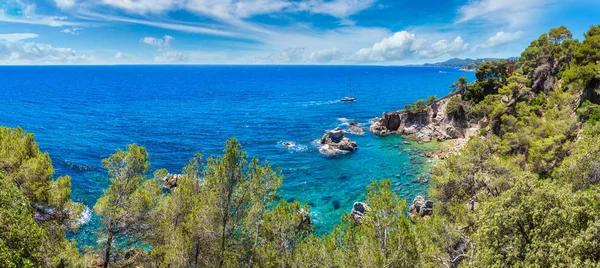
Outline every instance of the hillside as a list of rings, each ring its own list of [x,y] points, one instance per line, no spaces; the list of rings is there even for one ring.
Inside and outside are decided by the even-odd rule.
[[[457,58],[453,58],[442,62],[432,63],[426,63],[422,66],[432,67],[453,68],[459,68],[466,71],[474,71],[484,62],[499,60],[499,58],[487,58],[473,59],[467,58],[463,59]],[[516,57],[510,57],[505,60],[516,60]]]

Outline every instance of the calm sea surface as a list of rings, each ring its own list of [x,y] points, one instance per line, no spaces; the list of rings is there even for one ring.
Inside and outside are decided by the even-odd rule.
[[[381,116],[382,112],[402,109],[404,104],[432,95],[443,96],[449,92],[449,85],[463,75],[472,81],[475,75],[457,70],[423,67],[323,66],[87,66],[83,67],[42,66],[38,67],[0,67],[0,125],[12,127],[20,126],[35,135],[43,151],[49,152],[58,176],[69,174],[72,178],[73,198],[91,208],[109,183],[100,161],[131,142],[148,147],[152,170],[166,168],[173,173],[178,173],[196,151],[206,156],[221,154],[227,138],[236,136],[248,153],[281,168],[285,176],[281,195],[287,199],[297,199],[312,206],[312,216],[318,232],[328,231],[345,211],[349,211],[353,202],[363,200],[364,187],[374,179],[390,178],[394,183],[394,190],[410,201],[415,195],[427,192],[427,185],[411,182],[427,169],[429,160],[419,156],[419,149],[414,146],[398,144],[404,139],[397,137],[377,137],[370,133],[348,136],[359,144],[359,150],[352,154],[333,157],[321,155],[315,142],[326,130],[341,126],[350,119],[368,125],[371,118]],[[97,242],[92,232],[97,228],[97,219],[93,215],[80,232],[73,235],[81,245],[93,245]],[[341,103],[339,99],[349,94],[350,79],[357,102]],[[291,140],[296,146],[286,149],[280,144]]]

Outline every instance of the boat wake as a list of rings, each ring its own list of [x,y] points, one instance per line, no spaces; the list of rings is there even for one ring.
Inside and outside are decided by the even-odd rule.
[[[300,104],[304,107],[315,106],[328,105],[342,102],[339,100],[330,100],[328,101],[318,101],[300,102]]]

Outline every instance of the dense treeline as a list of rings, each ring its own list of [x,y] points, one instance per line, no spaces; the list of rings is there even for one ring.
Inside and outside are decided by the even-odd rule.
[[[111,183],[93,208],[103,225],[98,234],[99,247],[94,251],[80,252],[73,241],[65,239],[66,232],[77,230],[77,217],[84,207],[70,200],[70,177],[52,178],[53,170],[49,156],[40,152],[32,136],[19,129],[0,128],[0,267],[65,267],[123,267],[130,266],[159,267],[501,267],[600,266],[600,61],[600,26],[594,26],[586,33],[583,42],[572,39],[572,34],[564,27],[556,28],[534,40],[517,61],[484,62],[476,72],[477,80],[469,84],[464,77],[455,82],[447,111],[455,118],[477,122],[482,126],[480,135],[473,137],[459,153],[442,162],[432,170],[434,176],[430,195],[435,201],[434,214],[426,217],[407,216],[407,203],[392,191],[390,180],[376,181],[366,187],[364,214],[345,214],[332,231],[322,236],[315,236],[310,219],[310,207],[297,202],[290,203],[280,198],[278,192],[283,179],[280,171],[257,159],[247,157],[236,139],[228,140],[223,156],[204,158],[198,155],[191,159],[171,189],[160,189],[167,170],[149,174],[148,152],[142,146],[130,145],[102,161]],[[424,101],[413,106],[422,108]]]

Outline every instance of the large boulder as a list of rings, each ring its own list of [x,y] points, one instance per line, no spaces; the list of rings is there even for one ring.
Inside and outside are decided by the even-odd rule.
[[[350,139],[344,136],[344,132],[340,127],[329,131],[324,134],[320,141],[321,146],[320,151],[321,153],[329,155],[333,155],[341,153],[346,153],[355,151],[358,147],[356,143],[351,141]]]
[[[177,185],[178,180],[184,176],[183,174],[168,174],[163,178],[164,184],[163,182],[163,187],[168,189],[172,189],[178,186]]]
[[[414,219],[417,215],[421,217],[432,215],[434,202],[431,200],[427,200],[422,196],[416,196],[411,204],[410,209],[411,218],[413,218]]]
[[[363,219],[364,215],[369,208],[368,205],[362,202],[355,202],[353,205],[350,215],[351,219],[357,224],[361,224]]]

